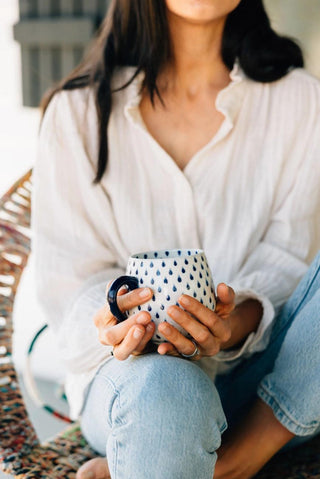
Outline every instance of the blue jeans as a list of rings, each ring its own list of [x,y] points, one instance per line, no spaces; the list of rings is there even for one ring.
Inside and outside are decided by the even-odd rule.
[[[168,479],[212,479],[217,456],[215,451],[219,448],[223,431],[247,410],[258,396],[271,407],[278,420],[296,436],[288,445],[292,446],[307,440],[320,432],[320,296],[320,252],[303,279],[276,319],[269,344],[266,350],[247,359],[229,373],[217,377],[214,384],[195,362],[153,354],[130,358],[123,362],[113,359],[102,366],[96,375],[89,389],[82,414],[81,425],[84,436],[95,450],[107,458],[112,479]]]

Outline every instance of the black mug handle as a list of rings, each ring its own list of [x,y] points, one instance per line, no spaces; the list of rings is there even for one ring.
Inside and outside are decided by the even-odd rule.
[[[119,322],[124,321],[128,317],[123,313],[121,312],[118,306],[117,301],[117,295],[120,288],[125,285],[131,291],[135,289],[139,288],[139,282],[137,278],[132,276],[124,276],[126,275],[118,277],[116,280],[114,280],[109,289],[107,297],[108,302],[110,306],[110,310],[113,315],[117,318]]]

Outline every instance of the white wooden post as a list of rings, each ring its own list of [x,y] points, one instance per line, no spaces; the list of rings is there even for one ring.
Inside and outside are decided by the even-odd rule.
[[[77,13],[74,10],[75,3],[74,0],[63,0],[63,14],[66,15],[73,15]]]
[[[43,17],[52,15],[51,14],[51,9],[52,5],[51,4],[51,0],[40,0],[39,2],[38,0],[37,9],[38,17]]]
[[[20,22],[14,26],[14,37],[21,45],[21,60],[23,84],[23,105],[28,106],[38,106],[41,98],[47,89],[64,77],[80,62],[86,47],[90,41],[99,22],[105,15],[107,8],[108,0],[19,0],[20,12]]]

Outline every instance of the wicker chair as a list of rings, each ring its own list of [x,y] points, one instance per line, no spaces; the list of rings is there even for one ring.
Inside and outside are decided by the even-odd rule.
[[[79,424],[75,423],[52,440],[40,445],[35,431],[31,423],[20,391],[16,372],[12,363],[12,337],[13,329],[12,318],[13,302],[22,272],[27,262],[30,249],[30,216],[31,194],[31,170],[18,180],[0,200],[0,464],[3,471],[16,477],[23,478],[70,479],[75,477],[75,472],[83,462],[96,456],[94,452],[87,444],[80,432]]]
[[[53,439],[41,445],[31,423],[20,391],[16,372],[12,363],[12,335],[13,331],[12,318],[13,302],[22,272],[27,262],[30,249],[30,225],[31,169],[0,199],[0,466],[4,472],[19,478],[32,479],[70,479],[75,477],[75,473],[81,464],[96,455],[83,438],[77,422]],[[279,454],[258,474],[259,479],[285,478],[294,479],[310,478],[320,479],[320,436],[306,445],[285,454]]]

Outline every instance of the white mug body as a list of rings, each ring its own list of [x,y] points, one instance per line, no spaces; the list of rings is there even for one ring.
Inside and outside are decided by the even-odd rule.
[[[156,329],[152,339],[156,343],[160,343],[166,340],[164,336],[158,331],[158,325],[162,322],[167,322],[173,324],[183,335],[188,336],[187,332],[176,323],[167,313],[167,309],[172,305],[176,305],[182,307],[178,302],[179,297],[184,293],[196,299],[202,304],[213,311],[215,310],[216,302],[212,277],[204,251],[200,249],[179,249],[169,250],[150,251],[134,254],[129,258],[127,266],[126,275],[136,279],[140,287],[147,287],[151,288],[154,294],[150,301],[128,311],[127,314],[131,315],[140,311],[146,311],[150,313],[152,319],[156,325]]]

